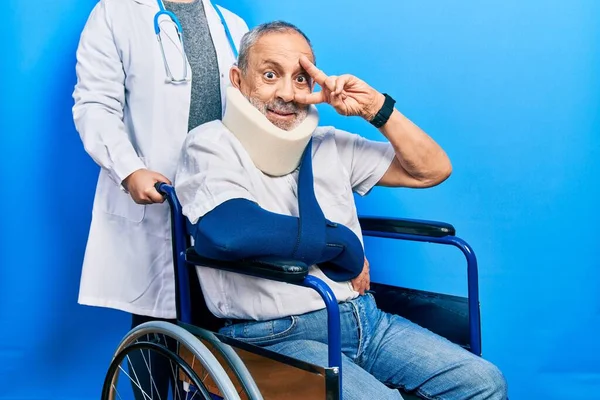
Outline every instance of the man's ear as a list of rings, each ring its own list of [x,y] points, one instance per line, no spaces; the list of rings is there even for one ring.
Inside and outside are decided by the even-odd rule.
[[[241,84],[242,72],[239,67],[238,67],[234,65],[234,66],[231,67],[229,75],[232,86],[239,90],[241,89]]]

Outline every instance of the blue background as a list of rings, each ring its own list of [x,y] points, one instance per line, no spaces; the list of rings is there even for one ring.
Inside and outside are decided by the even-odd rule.
[[[428,132],[446,149],[455,167],[452,177],[440,187],[427,190],[377,189],[359,202],[360,213],[442,220],[455,224],[459,235],[472,244],[479,258],[484,356],[500,366],[509,381],[511,399],[600,399],[600,348],[597,331],[600,327],[600,247],[597,239],[600,161],[600,2],[592,0],[416,1],[284,1],[222,0],[221,4],[243,16],[251,26],[270,19],[284,19],[299,25],[313,41],[320,69],[330,74],[353,73],[397,99],[397,108]],[[122,312],[78,306],[76,299],[97,168],[85,153],[73,125],[71,114],[75,53],[78,37],[95,0],[7,1],[3,15],[1,71],[0,166],[3,194],[0,199],[0,399],[96,399],[112,352],[121,336],[128,330],[129,317]],[[424,245],[368,241],[374,278],[426,289],[465,294],[465,264],[456,250]],[[379,140],[383,138],[362,120],[338,117],[331,109],[321,108],[323,122]]]

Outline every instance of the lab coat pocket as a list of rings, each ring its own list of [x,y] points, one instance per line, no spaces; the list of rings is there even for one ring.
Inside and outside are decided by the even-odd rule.
[[[145,211],[146,206],[135,203],[129,194],[123,191],[109,176],[108,172],[103,169],[100,174],[98,184],[94,209],[103,213],[122,218],[132,222],[139,223],[144,219]]]

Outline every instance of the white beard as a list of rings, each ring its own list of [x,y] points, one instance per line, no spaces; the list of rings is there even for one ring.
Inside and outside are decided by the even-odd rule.
[[[296,114],[294,120],[290,121],[269,121],[279,128],[288,131],[294,129],[300,125],[308,115],[308,107],[304,108],[297,107],[291,104],[286,104],[282,101],[277,101],[278,99],[271,103],[265,103],[258,100],[258,99],[246,97],[251,104],[260,111],[263,115],[267,116],[267,111],[270,107],[279,111],[293,112]]]

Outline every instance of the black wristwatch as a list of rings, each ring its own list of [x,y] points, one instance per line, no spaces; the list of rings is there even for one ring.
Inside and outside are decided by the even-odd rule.
[[[387,122],[391,115],[394,109],[395,100],[386,93],[383,93],[385,99],[384,103],[382,107],[374,117],[369,122],[377,128],[381,128]]]

